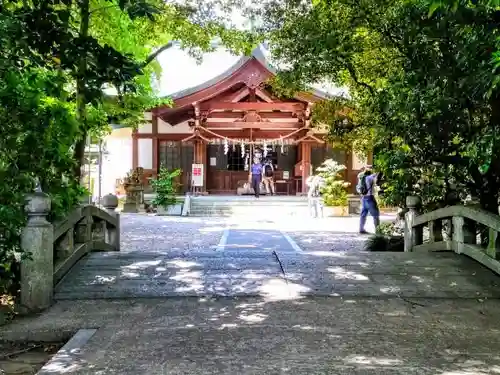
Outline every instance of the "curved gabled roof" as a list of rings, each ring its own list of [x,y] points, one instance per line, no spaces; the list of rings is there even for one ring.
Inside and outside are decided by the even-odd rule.
[[[175,100],[188,96],[200,91],[208,88],[230,77],[248,62],[253,59],[255,59],[271,73],[275,76],[278,72],[269,62],[262,50],[265,46],[261,44],[253,50],[250,56],[244,56],[239,58],[235,63],[222,73],[200,84],[176,92],[166,95]],[[311,93],[315,96],[321,99],[329,98],[336,95],[316,88],[311,88]]]

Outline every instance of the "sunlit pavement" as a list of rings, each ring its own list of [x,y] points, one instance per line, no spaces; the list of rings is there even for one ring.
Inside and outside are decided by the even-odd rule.
[[[225,374],[229,375],[272,374],[394,374],[463,375],[500,373],[500,360],[495,351],[500,343],[499,303],[500,291],[497,277],[484,271],[478,264],[454,254],[374,253],[360,251],[357,218],[346,218],[268,221],[238,219],[141,217],[130,215],[123,218],[122,253],[92,253],[56,289],[57,304],[43,314],[16,321],[13,325],[0,329],[0,337],[30,340],[34,335],[51,340],[82,328],[97,328],[90,340],[55,357],[46,374]],[[352,243],[354,247],[346,249],[345,243]]]

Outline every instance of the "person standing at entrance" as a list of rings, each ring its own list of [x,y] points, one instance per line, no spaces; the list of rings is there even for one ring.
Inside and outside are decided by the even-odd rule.
[[[260,184],[262,180],[263,168],[262,164],[260,162],[259,158],[255,157],[253,161],[253,163],[251,167],[251,183],[253,190],[254,188],[255,197],[259,199],[260,191]]]
[[[374,194],[377,178],[377,174],[372,173],[371,166],[366,166],[362,172],[358,176],[357,192],[361,195],[361,203],[360,226],[359,230],[360,234],[364,234],[368,233],[365,229],[366,219],[369,213],[373,217],[375,229],[377,229],[380,223],[380,214],[377,202]]]
[[[321,190],[324,186],[325,180],[320,176],[310,176],[306,183],[309,187],[308,194],[308,204],[310,213],[314,219],[315,218],[319,217],[323,218],[323,200]]]
[[[266,193],[269,194],[273,195],[275,194],[274,175],[274,168],[271,161],[267,159],[264,165],[263,176],[263,181],[266,189]]]

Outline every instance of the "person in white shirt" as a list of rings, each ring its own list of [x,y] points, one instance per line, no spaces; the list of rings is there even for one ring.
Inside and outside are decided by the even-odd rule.
[[[315,218],[319,217],[323,217],[323,199],[322,195],[321,190],[325,183],[324,179],[320,176],[310,176],[306,182],[309,188],[308,193],[308,204],[311,215]]]

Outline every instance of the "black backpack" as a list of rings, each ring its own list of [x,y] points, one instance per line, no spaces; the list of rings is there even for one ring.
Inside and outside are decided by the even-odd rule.
[[[264,173],[266,177],[272,177],[273,175],[273,170],[271,166],[271,165],[267,164],[269,165],[265,165],[264,169]]]
[[[360,194],[363,195],[367,195],[368,193],[368,187],[366,181],[366,175],[363,175],[360,182]]]

